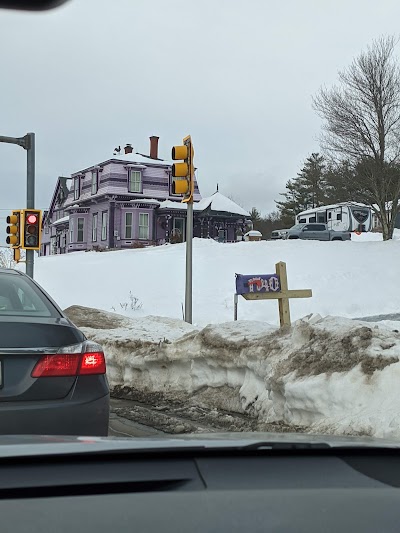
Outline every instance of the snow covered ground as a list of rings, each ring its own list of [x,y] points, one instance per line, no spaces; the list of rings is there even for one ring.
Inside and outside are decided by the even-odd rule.
[[[400,263],[400,241],[379,242],[381,235],[372,233],[353,237],[353,242],[278,241],[244,242],[221,244],[211,240],[194,239],[193,282],[193,321],[198,326],[233,320],[233,295],[235,291],[235,273],[246,274],[273,273],[277,262],[286,261],[290,289],[312,288],[312,299],[291,300],[292,319],[297,319],[311,313],[317,313],[323,316],[334,315],[352,318],[396,312],[400,311],[400,286],[397,267]],[[184,299],[185,265],[185,244],[176,244],[157,247],[110,252],[77,252],[65,255],[37,258],[35,265],[35,278],[64,308],[74,305],[82,305],[137,317],[150,315],[181,318]],[[249,302],[239,298],[239,319],[263,321],[278,325],[277,302]],[[135,310],[131,309],[130,292],[133,299]]]
[[[162,395],[190,408],[222,409],[256,421],[260,430],[272,423],[284,424],[314,432],[341,434],[360,434],[400,438],[400,396],[397,391],[400,380],[400,322],[390,321],[376,323],[349,320],[354,317],[400,313],[400,286],[397,267],[400,263],[400,243],[398,239],[384,243],[378,234],[357,235],[351,242],[260,241],[225,244],[196,239],[194,243],[193,326],[181,321],[184,295],[185,245],[170,245],[152,248],[100,253],[92,252],[40,258],[35,262],[36,278],[64,308],[79,305],[100,309],[108,313],[74,308],[71,312],[74,320],[92,338],[104,346],[107,358],[111,387]],[[233,296],[235,288],[235,273],[248,274],[272,273],[277,261],[287,262],[289,289],[312,288],[313,298],[291,301],[293,328],[286,331],[278,330],[277,302],[239,302],[239,322],[233,322]]]

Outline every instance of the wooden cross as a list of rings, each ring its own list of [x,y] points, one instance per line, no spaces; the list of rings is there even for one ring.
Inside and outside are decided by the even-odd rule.
[[[290,298],[307,298],[312,297],[312,289],[296,290],[289,290],[287,276],[286,263],[282,262],[276,263],[276,274],[278,275],[280,282],[280,292],[271,292],[247,293],[241,295],[247,300],[278,299],[280,322],[280,327],[289,326],[291,325],[289,301]]]

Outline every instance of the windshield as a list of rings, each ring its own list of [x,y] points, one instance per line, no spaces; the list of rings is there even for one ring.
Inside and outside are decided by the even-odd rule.
[[[286,432],[400,437],[400,404],[397,378],[400,367],[400,211],[400,47],[397,38],[400,5],[382,0],[378,12],[361,8],[360,2],[288,2],[195,0],[188,2],[157,0],[72,0],[41,14],[1,9],[1,92],[0,171],[1,177],[0,310],[1,334],[12,322],[12,343],[0,338],[0,432],[146,436],[187,435],[205,433]],[[24,332],[24,350],[11,364],[7,348],[21,348],[14,332]],[[15,425],[3,426],[2,413],[18,402],[21,419],[6,416]],[[32,339],[49,352],[30,353],[25,339]],[[30,401],[44,402],[34,416]],[[3,268],[26,273],[28,277],[6,274]],[[63,310],[63,317],[46,294]]]

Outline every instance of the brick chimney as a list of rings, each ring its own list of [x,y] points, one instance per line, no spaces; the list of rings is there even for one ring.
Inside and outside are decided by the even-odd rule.
[[[159,137],[155,136],[151,136],[150,139],[150,158],[154,159],[158,159],[158,143]]]

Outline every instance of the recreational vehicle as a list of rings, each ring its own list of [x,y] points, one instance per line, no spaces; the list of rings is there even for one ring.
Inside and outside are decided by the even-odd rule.
[[[295,220],[295,224],[308,223],[322,223],[326,224],[328,229],[336,231],[354,231],[367,232],[372,230],[372,208],[366,205],[353,202],[345,202],[336,204],[318,207],[304,211],[296,215]]]

